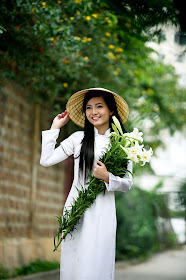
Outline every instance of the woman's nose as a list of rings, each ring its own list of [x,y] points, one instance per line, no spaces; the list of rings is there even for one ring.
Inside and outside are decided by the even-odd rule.
[[[95,114],[97,114],[97,108],[93,107],[92,113]]]

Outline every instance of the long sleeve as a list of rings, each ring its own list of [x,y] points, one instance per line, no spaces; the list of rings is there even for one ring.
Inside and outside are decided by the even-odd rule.
[[[105,182],[106,187],[108,191],[120,191],[125,192],[129,191],[133,183],[132,179],[132,175],[129,173],[128,173],[122,178],[118,176],[114,176],[113,174],[109,172],[109,184]],[[132,168],[133,164],[132,161],[129,161],[127,168],[130,172],[132,172]]]
[[[58,139],[60,129],[51,129],[53,130],[48,130],[42,131],[42,149],[41,153],[40,164],[45,167],[54,165],[64,160],[68,157],[64,152],[60,146],[56,148],[55,149],[56,141],[57,137]]]

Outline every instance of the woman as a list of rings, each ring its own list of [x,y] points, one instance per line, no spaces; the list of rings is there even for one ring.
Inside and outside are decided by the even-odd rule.
[[[105,165],[99,161],[99,158],[109,144],[111,140],[107,137],[111,131],[112,116],[115,116],[125,124],[129,114],[128,104],[118,95],[108,90],[101,88],[93,88],[80,91],[71,96],[67,104],[67,109],[64,113],[57,115],[54,119],[50,130],[42,131],[42,151],[40,163],[44,166],[50,166],[62,161],[71,155],[74,155],[74,179],[71,190],[65,204],[66,209],[70,208],[74,198],[78,195],[76,188],[86,188],[88,179],[88,171],[89,169],[96,178],[104,180],[106,188],[105,193],[98,195],[93,205],[87,210],[74,231],[73,230],[72,236],[68,235],[62,243],[60,278],[62,280],[114,280],[115,260],[116,217],[114,191],[121,191],[126,192],[132,187],[132,178],[129,172],[123,179],[108,172]],[[70,118],[79,126],[84,127],[84,131],[77,131],[60,143],[60,146],[55,149],[56,140],[59,134],[60,129],[68,122]],[[132,163],[130,162],[127,167],[129,171],[132,171]]]

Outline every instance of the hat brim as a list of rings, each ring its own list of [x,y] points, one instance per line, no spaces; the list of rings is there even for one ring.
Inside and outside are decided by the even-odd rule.
[[[90,89],[85,89],[77,92],[72,95],[69,99],[66,105],[66,109],[70,114],[70,118],[74,123],[83,128],[84,128],[85,120],[85,114],[83,111],[83,104],[84,98],[86,93],[92,90],[96,90],[108,92],[112,94],[114,96],[118,112],[119,115],[122,123],[125,124],[129,116],[129,107],[126,101],[121,97],[117,94],[109,90],[102,88],[88,88]]]

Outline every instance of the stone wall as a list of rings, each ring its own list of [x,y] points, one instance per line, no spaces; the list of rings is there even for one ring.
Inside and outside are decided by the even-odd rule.
[[[64,201],[65,200],[63,188],[64,182],[64,164],[62,163],[46,168],[39,165],[41,146],[41,131],[49,129],[51,122],[51,117],[48,112],[49,108],[46,106],[40,106],[35,104],[29,100],[28,90],[25,89],[13,83],[7,83],[5,87],[0,88],[0,179],[0,265],[11,267],[20,266],[27,262],[37,259],[59,260],[59,253],[52,253],[53,245],[53,236],[57,228],[56,215],[61,214]]]

